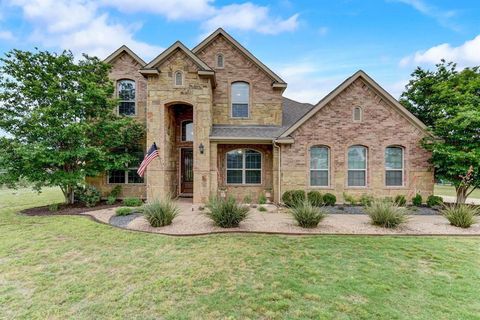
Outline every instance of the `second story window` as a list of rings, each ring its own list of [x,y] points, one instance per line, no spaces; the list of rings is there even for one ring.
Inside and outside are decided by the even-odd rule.
[[[232,105],[231,116],[234,118],[249,118],[249,84],[245,82],[234,82],[231,86],[231,99]]]
[[[117,84],[117,90],[119,102],[118,110],[118,114],[121,115],[132,116],[136,114],[135,105],[135,81],[131,80],[120,80]]]
[[[219,53],[218,55],[217,53],[216,60],[216,67],[219,68],[224,68],[224,58],[223,54]]]
[[[174,82],[175,86],[183,86],[183,75],[182,71],[176,71],[174,75]]]
[[[182,124],[182,141],[193,141],[193,122],[189,120],[190,121],[183,121]]]

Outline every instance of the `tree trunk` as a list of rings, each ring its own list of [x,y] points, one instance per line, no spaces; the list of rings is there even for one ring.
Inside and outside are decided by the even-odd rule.
[[[468,186],[462,185],[458,186],[456,186],[456,193],[457,197],[456,200],[456,204],[465,204],[467,197]]]
[[[74,189],[73,187],[68,185],[69,186],[65,186],[61,187],[61,189],[63,193],[65,199],[65,203],[68,204],[73,204],[74,202]]]

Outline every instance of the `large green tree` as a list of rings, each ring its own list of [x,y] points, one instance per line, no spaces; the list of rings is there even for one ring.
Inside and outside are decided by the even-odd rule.
[[[434,137],[425,138],[422,143],[425,148],[432,152],[431,162],[434,166],[437,179],[449,181],[455,186],[457,195],[457,203],[464,203],[466,199],[474,190],[480,186],[480,71],[479,67],[468,68],[458,71],[455,64],[451,62],[447,63],[443,61],[433,70],[427,70],[419,67],[411,74],[412,78],[406,87],[406,91],[402,94],[400,102],[429,127]]]
[[[107,76],[111,67],[97,58],[84,55],[79,61],[68,51],[58,54],[37,50],[33,52],[13,50],[0,59],[0,128],[9,134],[0,138],[0,167],[5,171],[0,176],[0,182],[13,186],[20,180],[27,180],[38,190],[45,186],[59,186],[64,194],[66,202],[72,203],[74,190],[79,184],[83,184],[86,176],[95,176],[106,170],[124,168],[130,162],[139,159],[128,150],[137,147],[144,137],[144,126],[131,118],[117,116],[114,110],[117,101],[113,98],[114,86]]]

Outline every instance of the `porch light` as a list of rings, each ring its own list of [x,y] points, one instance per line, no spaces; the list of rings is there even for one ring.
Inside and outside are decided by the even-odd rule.
[[[204,154],[204,145],[201,143],[200,142],[199,148],[200,154]]]

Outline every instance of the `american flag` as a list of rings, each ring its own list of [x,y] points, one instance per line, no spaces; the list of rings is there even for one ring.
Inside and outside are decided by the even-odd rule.
[[[137,172],[140,177],[143,177],[144,173],[146,170],[151,161],[160,156],[159,155],[157,148],[156,143],[154,142],[148,151],[143,160]]]

